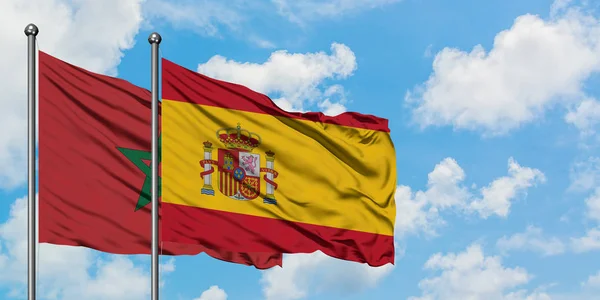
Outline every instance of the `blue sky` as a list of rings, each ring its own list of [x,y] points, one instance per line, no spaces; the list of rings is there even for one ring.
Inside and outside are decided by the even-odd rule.
[[[25,48],[24,25],[34,21],[40,28],[39,49],[90,70],[118,76],[148,89],[150,76],[148,35],[154,30],[162,34],[161,55],[179,64],[217,78],[240,83],[271,96],[283,109],[339,113],[345,110],[373,114],[389,119],[397,154],[398,177],[396,235],[398,255],[396,265],[377,268],[335,260],[319,253],[284,257],[284,268],[262,271],[214,260],[204,255],[163,259],[161,299],[192,300],[255,299],[279,300],[314,299],[600,299],[600,140],[597,133],[600,122],[600,9],[596,1],[540,0],[523,1],[363,0],[307,0],[221,1],[111,0],[99,1],[35,0],[29,1],[7,0],[0,5],[2,47],[0,87],[4,90],[0,119],[0,175],[0,299],[23,298],[25,290],[25,159],[26,139]],[[105,255],[88,249],[41,245],[40,250],[40,286],[42,299],[149,299],[149,257]]]

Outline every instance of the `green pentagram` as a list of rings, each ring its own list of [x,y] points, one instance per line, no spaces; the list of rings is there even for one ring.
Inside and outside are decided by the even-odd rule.
[[[126,157],[140,170],[144,173],[145,177],[139,197],[136,205],[135,210],[136,211],[142,208],[151,202],[151,179],[152,181],[151,167],[145,164],[144,161],[145,160],[151,161],[151,151],[138,150],[118,147],[117,149]],[[161,164],[161,135],[159,135],[158,142],[158,163]],[[160,197],[162,188],[161,183],[161,179],[159,176],[158,181],[158,197]]]

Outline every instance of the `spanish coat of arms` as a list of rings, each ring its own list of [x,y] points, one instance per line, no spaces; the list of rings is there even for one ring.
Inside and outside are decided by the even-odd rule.
[[[252,200],[261,196],[261,173],[266,173],[262,178],[266,184],[266,190],[262,201],[267,204],[277,204],[274,195],[277,185],[273,180],[279,175],[274,169],[274,153],[270,151],[265,152],[266,167],[261,167],[261,154],[251,152],[262,143],[260,136],[247,130],[242,129],[239,122],[237,128],[220,128],[216,133],[218,139],[224,144],[225,148],[218,148],[218,160],[212,160],[213,145],[209,142],[204,142],[204,159],[200,161],[200,166],[205,169],[200,174],[204,181],[204,185],[201,194],[214,196],[215,192],[212,183],[214,169],[212,165],[217,165],[217,184],[219,192],[228,197],[237,200]]]

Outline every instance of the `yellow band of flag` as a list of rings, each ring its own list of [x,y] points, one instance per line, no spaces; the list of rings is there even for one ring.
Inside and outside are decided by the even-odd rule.
[[[162,202],[283,220],[393,236],[396,209],[393,199],[396,182],[395,155],[389,132],[323,123],[296,118],[291,118],[163,99],[162,110]],[[242,151],[230,152],[228,146],[233,146],[234,138],[227,140],[223,137],[236,136],[239,131],[242,141],[244,136],[251,137]],[[253,201],[231,199],[236,193],[247,199],[255,197]],[[274,199],[277,205],[266,205],[262,198]],[[207,175],[200,175],[210,167],[215,171]],[[269,189],[267,179],[276,184]],[[261,141],[253,149],[253,141]],[[232,180],[242,178],[246,180]]]

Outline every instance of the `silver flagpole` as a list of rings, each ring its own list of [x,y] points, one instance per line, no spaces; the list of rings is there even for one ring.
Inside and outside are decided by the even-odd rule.
[[[36,137],[36,41],[36,37],[39,32],[38,27],[33,24],[28,24],[24,31],[28,41],[28,80],[28,169],[28,300],[36,300],[36,271],[37,267],[36,256],[36,246],[37,242],[36,237],[37,228],[36,215],[36,201],[35,197],[36,193],[35,155]]]
[[[152,249],[151,254],[151,300],[159,300],[159,238],[158,234],[159,228],[159,214],[158,210],[159,206],[158,199],[158,108],[159,94],[158,87],[159,83],[158,79],[159,53],[159,45],[162,39],[158,33],[153,33],[149,36],[148,40],[151,45],[151,85],[152,99],[151,103],[152,121],[151,165],[152,177],[151,183],[152,225],[152,240],[151,245]]]

